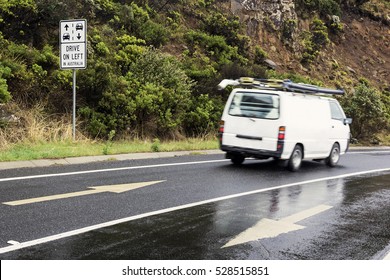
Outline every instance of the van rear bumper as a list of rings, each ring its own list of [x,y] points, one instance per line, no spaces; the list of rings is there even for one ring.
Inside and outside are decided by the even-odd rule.
[[[245,157],[252,157],[260,159],[266,159],[272,157],[277,158],[281,158],[282,152],[283,151],[277,151],[261,150],[246,148],[232,146],[222,145],[221,144],[220,148],[222,151],[227,152],[226,158],[230,158],[230,156],[239,155]]]

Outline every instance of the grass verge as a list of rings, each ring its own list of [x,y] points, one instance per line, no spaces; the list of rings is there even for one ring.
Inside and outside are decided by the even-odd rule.
[[[40,159],[54,159],[70,157],[106,155],[110,155],[126,153],[157,152],[176,151],[184,151],[218,149],[218,141],[215,139],[188,139],[180,141],[160,141],[156,139],[152,141],[136,141],[138,140],[129,141],[95,142],[86,140],[74,142],[70,141],[48,142],[26,143],[15,144],[7,147],[0,150],[0,162],[11,161],[16,161]]]

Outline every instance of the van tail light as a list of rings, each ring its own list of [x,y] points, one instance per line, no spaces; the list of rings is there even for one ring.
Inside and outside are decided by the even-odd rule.
[[[279,129],[278,133],[277,150],[280,154],[283,152],[285,136],[286,131],[286,127],[284,126],[280,126]]]
[[[221,120],[220,122],[219,131],[218,129],[219,139],[220,145],[222,145],[223,136],[224,130],[225,121]]]
[[[286,130],[285,126],[280,126],[279,129],[278,136],[278,140],[281,141],[285,139],[285,134]]]

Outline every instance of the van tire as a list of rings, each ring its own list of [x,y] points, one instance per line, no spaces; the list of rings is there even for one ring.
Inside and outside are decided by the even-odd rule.
[[[244,156],[239,155],[235,155],[231,157],[231,162],[235,165],[240,165],[244,162],[245,158]]]
[[[326,158],[325,163],[330,167],[335,167],[337,164],[340,158],[340,147],[338,143],[334,143],[332,147],[331,151],[328,158]]]
[[[303,156],[303,151],[301,146],[300,145],[296,145],[288,161],[287,169],[293,172],[297,171],[300,167],[302,162]]]

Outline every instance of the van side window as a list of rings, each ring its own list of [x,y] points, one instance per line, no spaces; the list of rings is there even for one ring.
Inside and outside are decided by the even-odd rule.
[[[331,118],[334,119],[338,120],[342,120],[344,119],[344,115],[343,112],[337,103],[332,101],[328,104],[330,104],[331,114]]]
[[[260,93],[248,92],[236,92],[230,105],[229,110],[229,114],[235,116],[247,117],[267,119],[279,119],[279,96],[277,95]]]

